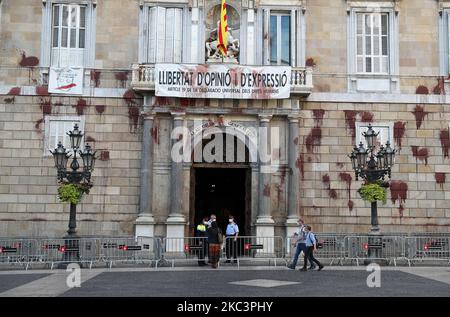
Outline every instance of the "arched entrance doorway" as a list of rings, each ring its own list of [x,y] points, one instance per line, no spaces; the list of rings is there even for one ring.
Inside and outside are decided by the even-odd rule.
[[[195,145],[194,150],[206,155],[194,158],[190,175],[190,233],[192,237],[196,234],[195,227],[201,222],[203,217],[209,217],[212,213],[216,214],[219,227],[225,232],[229,215],[233,215],[239,227],[240,235],[251,235],[251,172],[248,148],[240,137],[220,132],[210,134],[210,138],[203,138],[199,144]],[[222,148],[210,144],[223,144]]]

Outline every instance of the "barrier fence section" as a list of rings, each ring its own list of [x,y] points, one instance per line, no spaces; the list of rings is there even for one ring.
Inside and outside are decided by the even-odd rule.
[[[427,261],[439,261],[446,260],[450,265],[450,236],[436,235],[426,235],[428,236],[423,236],[405,237],[405,244],[407,251],[408,258],[410,262],[418,261],[422,262]]]
[[[34,239],[12,239],[2,238],[0,241],[0,263],[15,264],[23,265],[27,270],[30,262],[41,261],[41,253],[38,246],[38,241]]]
[[[281,260],[286,263],[284,251],[284,245],[283,238],[278,236],[270,237],[242,236],[238,236],[237,238],[233,237],[227,237],[225,240],[225,257],[227,261],[232,261],[236,263],[240,266],[241,261],[249,260],[253,261],[262,260],[271,262],[273,259],[275,267],[277,264],[277,260]]]
[[[162,247],[161,260],[164,264],[164,261],[168,261],[172,263],[173,268],[176,261],[190,261],[207,262],[208,247],[207,238],[205,237],[181,237],[179,238],[164,238],[162,241]]]

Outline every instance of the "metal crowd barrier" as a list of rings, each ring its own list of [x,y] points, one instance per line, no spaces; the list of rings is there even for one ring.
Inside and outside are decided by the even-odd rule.
[[[278,236],[269,237],[243,236],[239,236],[235,239],[234,237],[226,237],[225,242],[224,255],[227,261],[232,261],[237,263],[239,268],[241,261],[257,261],[262,260],[271,262],[273,259],[275,267],[277,264],[277,260],[281,260],[286,263],[283,238]]]
[[[171,262],[173,268],[176,261],[194,261],[207,262],[208,248],[207,237],[182,237],[180,238],[165,238],[162,240],[161,261],[163,264],[166,261]]]
[[[24,265],[27,270],[29,265],[29,263],[37,261],[41,261],[41,253],[39,249],[37,240],[33,239],[5,239],[1,238],[0,241],[0,263]]]
[[[418,261],[422,262],[427,261],[439,261],[446,260],[450,265],[450,236],[438,235],[426,235],[428,236],[423,236],[405,237],[405,244],[407,249],[408,259],[411,262]]]

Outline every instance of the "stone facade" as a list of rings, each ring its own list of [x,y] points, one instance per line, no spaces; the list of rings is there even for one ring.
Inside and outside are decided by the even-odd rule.
[[[355,122],[395,123],[392,133],[398,152],[392,174],[393,185],[385,205],[379,204],[380,225],[383,232],[448,232],[450,227],[450,188],[448,182],[450,167],[448,155],[450,122],[448,72],[443,65],[439,51],[442,45],[448,45],[448,33],[441,34],[450,3],[443,0],[354,1],[350,0],[254,1],[254,8],[248,6],[251,1],[230,1],[238,10],[249,32],[240,29],[241,57],[247,64],[262,65],[263,35],[260,24],[264,10],[275,6],[291,11],[304,26],[298,26],[295,67],[312,66],[313,86],[311,93],[291,94],[291,98],[282,100],[179,99],[155,97],[152,89],[133,89],[131,64],[146,63],[142,51],[142,35],[147,27],[142,18],[149,6],[184,5],[187,18],[183,63],[204,63],[204,1],[88,0],[79,2],[93,6],[95,14],[95,63],[85,70],[83,96],[49,95],[47,89],[48,67],[26,65],[26,58],[35,57],[41,62],[42,42],[42,27],[46,6],[71,1],[1,0],[0,7],[0,236],[57,236],[66,232],[69,207],[57,201],[57,183],[53,159],[45,149],[46,116],[79,116],[84,122],[85,139],[102,155],[95,165],[92,190],[77,208],[79,235],[132,235],[137,231],[160,236],[190,234],[193,220],[190,202],[192,165],[186,164],[174,165],[170,160],[171,130],[177,124],[190,125],[195,118],[217,122],[223,118],[258,128],[269,116],[268,127],[280,127],[283,146],[280,152],[280,169],[268,177],[259,175],[259,165],[249,165],[251,178],[250,219],[251,234],[274,234],[284,236],[297,216],[301,216],[319,232],[366,232],[370,224],[370,205],[361,200],[357,191],[362,182],[356,181],[348,156],[355,143]],[[371,8],[377,4],[392,13],[398,40],[392,50],[399,68],[385,78],[399,90],[374,93],[352,91],[349,86],[357,75],[349,73],[348,27],[353,8]]]

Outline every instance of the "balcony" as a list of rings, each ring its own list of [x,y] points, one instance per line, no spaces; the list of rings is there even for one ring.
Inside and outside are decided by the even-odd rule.
[[[132,69],[132,77],[131,86],[134,90],[142,92],[150,92],[155,90],[155,73],[156,73],[154,64],[133,64]],[[311,93],[313,88],[312,77],[312,68],[308,67],[292,67],[291,72],[290,85],[290,94],[298,96],[307,96]]]

